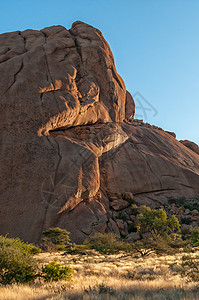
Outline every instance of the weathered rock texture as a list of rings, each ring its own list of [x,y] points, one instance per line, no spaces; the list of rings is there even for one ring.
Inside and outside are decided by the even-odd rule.
[[[4,34],[0,35],[0,139],[1,143],[0,154],[0,178],[1,182],[0,211],[0,233],[18,236],[30,241],[39,241],[42,231],[53,226],[64,228],[71,232],[71,238],[77,242],[83,241],[87,236],[96,232],[114,232],[119,235],[121,227],[124,234],[129,230],[126,225],[116,219],[116,215],[120,210],[127,209],[132,198],[137,203],[155,206],[168,201],[172,197],[191,197],[199,195],[199,156],[185,147],[171,135],[159,129],[145,126],[133,121],[135,110],[133,98],[126,90],[124,83],[115,68],[113,56],[109,47],[99,30],[81,22],[75,22],[69,31],[61,26],[48,27],[40,31],[29,30]]]
[[[182,144],[196,153],[199,154],[199,148],[197,144],[188,140],[180,140],[180,141]]]

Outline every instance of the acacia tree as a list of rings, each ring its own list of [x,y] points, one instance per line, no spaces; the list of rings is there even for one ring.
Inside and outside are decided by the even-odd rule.
[[[137,228],[140,233],[149,232],[151,233],[151,236],[146,239],[144,239],[137,241],[133,244],[133,248],[143,256],[147,256],[154,252],[158,254],[166,253],[170,254],[174,253],[177,249],[173,248],[171,244],[172,239],[170,237],[172,233],[173,238],[175,233],[176,232],[180,231],[180,226],[179,221],[176,216],[172,215],[169,219],[166,213],[163,209],[152,209],[145,206],[140,207],[141,212],[138,216],[138,223]]]
[[[152,234],[153,238],[162,237],[167,238],[170,233],[172,233],[176,232],[180,230],[180,226],[179,221],[177,217],[173,215],[169,218],[168,217],[165,210],[161,209],[152,209],[148,207],[144,206],[141,207],[141,212],[138,217],[138,230],[141,232],[149,232]]]

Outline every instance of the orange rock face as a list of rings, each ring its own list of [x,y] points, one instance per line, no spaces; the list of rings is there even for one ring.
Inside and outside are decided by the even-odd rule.
[[[69,31],[60,26],[49,27],[39,31],[29,30],[4,34],[0,35],[0,136],[1,140],[0,157],[1,172],[0,223],[0,234],[10,233],[11,236],[17,236],[29,241],[39,241],[43,230],[56,225],[71,232],[71,238],[77,242],[82,242],[87,236],[96,232],[107,232],[112,231],[119,235],[115,214],[129,204],[125,195],[131,195],[135,202],[154,206],[180,196],[191,197],[199,195],[199,156],[187,149],[171,135],[157,129],[134,124],[135,105],[132,97],[126,90],[124,83],[115,68],[113,56],[108,45],[100,31],[82,22],[75,22]]]
[[[194,152],[198,154],[199,154],[199,149],[198,145],[193,142],[192,142],[188,140],[181,140],[180,142],[185,146]]]

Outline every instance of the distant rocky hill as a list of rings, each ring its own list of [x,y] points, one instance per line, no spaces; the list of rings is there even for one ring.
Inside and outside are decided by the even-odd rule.
[[[112,53],[101,32],[93,27],[81,22],[75,22],[69,31],[61,26],[54,26],[38,31],[34,30],[18,31],[0,35],[0,148],[0,177],[1,181],[0,206],[0,234],[8,233],[13,236],[17,236],[29,241],[39,241],[43,230],[53,226],[64,228],[71,232],[72,241],[81,242],[88,236],[96,231],[121,233],[121,225],[117,218],[117,214],[129,209],[132,202],[149,205],[155,207],[168,204],[170,200],[182,197],[199,197],[199,155],[175,139],[175,135],[164,131],[158,128],[134,119],[135,105],[132,96],[126,90],[125,84],[116,70]]]

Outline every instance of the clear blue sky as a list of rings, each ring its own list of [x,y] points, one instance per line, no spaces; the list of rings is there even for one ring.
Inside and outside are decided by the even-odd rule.
[[[37,0],[31,1],[25,0],[17,1],[1,1],[0,18],[0,33],[17,30],[38,29],[53,25],[62,25],[69,29],[74,21],[80,20],[100,29],[110,45],[113,52],[118,73],[122,76],[129,91],[134,95],[138,90],[141,95],[136,101],[138,106],[142,105],[149,109],[144,117],[144,121],[157,125],[166,130],[173,131],[177,134],[177,139],[189,139],[199,144],[199,136],[198,132],[199,126],[199,0],[102,0],[98,1],[92,0],[77,0],[73,1],[61,0]],[[142,95],[159,113],[155,116],[148,103],[143,100]],[[142,109],[137,109],[137,116],[143,114]]]

